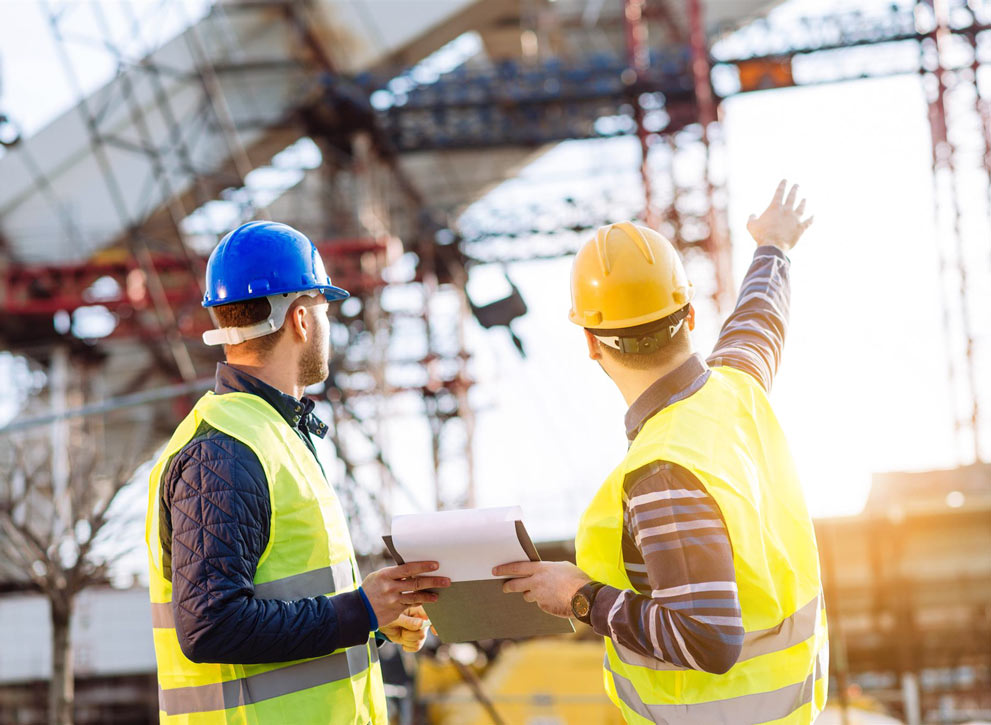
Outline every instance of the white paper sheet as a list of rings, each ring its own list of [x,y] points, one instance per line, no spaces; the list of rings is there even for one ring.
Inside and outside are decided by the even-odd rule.
[[[394,517],[391,530],[393,546],[405,562],[438,561],[440,566],[435,575],[448,577],[453,581],[472,581],[497,578],[491,574],[492,567],[505,563],[530,560],[519,542],[515,522],[522,519],[522,508],[510,507],[443,511],[431,513],[403,515]]]

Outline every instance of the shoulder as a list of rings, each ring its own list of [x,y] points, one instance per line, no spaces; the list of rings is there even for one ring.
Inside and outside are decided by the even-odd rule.
[[[751,356],[744,355],[734,360],[726,360],[711,369],[719,376],[719,382],[726,396],[737,399],[752,400],[755,396],[765,401],[769,400],[769,391],[772,375],[770,369],[762,365]]]
[[[662,497],[698,497],[699,493],[706,496],[704,487],[697,477],[684,467],[670,461],[656,460],[627,473],[624,479],[624,497],[631,502],[637,497],[652,493],[662,494]]]
[[[176,486],[185,483],[203,491],[214,490],[218,487],[229,487],[233,484],[249,491],[259,491],[263,489],[267,500],[267,479],[262,465],[257,455],[248,445],[234,437],[215,428],[204,420],[190,440],[173,457],[166,469],[165,483],[168,489],[174,490]]]

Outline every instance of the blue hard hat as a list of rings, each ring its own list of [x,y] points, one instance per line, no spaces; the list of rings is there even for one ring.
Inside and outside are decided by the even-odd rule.
[[[209,256],[206,273],[206,291],[202,304],[204,308],[279,294],[318,290],[329,300],[340,300],[350,296],[349,292],[333,285],[316,247],[304,234],[285,224],[267,221],[253,221],[242,225],[225,236]]]

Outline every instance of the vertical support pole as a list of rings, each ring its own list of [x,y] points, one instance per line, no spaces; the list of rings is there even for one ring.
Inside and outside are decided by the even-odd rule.
[[[914,672],[904,672],[901,677],[901,684],[903,704],[905,712],[906,725],[921,725],[921,710],[918,677]]]
[[[716,121],[715,103],[710,80],[710,69],[708,55],[708,49],[700,0],[688,0],[688,10],[690,26],[690,42],[693,80],[699,120],[702,126],[702,136],[703,142],[708,143],[708,133],[710,124]]]
[[[688,9],[690,32],[691,64],[698,118],[701,126],[701,141],[703,145],[704,183],[708,209],[708,236],[706,242],[706,251],[714,267],[715,291],[713,298],[718,310],[723,309],[729,300],[731,279],[729,238],[722,217],[716,208],[714,188],[710,173],[710,136],[713,124],[717,121],[717,107],[711,84],[708,48],[701,0],[688,0]]]
[[[436,355],[434,347],[435,339],[431,324],[431,303],[438,286],[435,249],[431,241],[421,239],[418,251],[422,293],[422,309],[421,313],[427,345],[426,358],[423,363],[427,377],[423,391],[423,403],[430,431],[435,492],[435,506],[438,511],[446,508],[446,504],[441,473],[441,448],[444,423],[442,413],[439,408],[437,395],[441,392],[442,381],[436,377]]]
[[[967,34],[967,38],[971,47],[972,57],[971,69],[974,92],[976,111],[980,124],[983,140],[982,166],[984,174],[987,178],[987,210],[991,219],[991,99],[981,93],[981,89],[979,81],[979,72],[982,65],[979,55],[977,37],[978,33],[972,32]],[[988,261],[991,262],[991,254]]]
[[[964,355],[961,380],[957,380],[952,341],[947,339],[947,352],[949,356],[951,397],[954,403],[955,428],[959,441],[963,442],[963,433],[969,430],[973,451],[973,462],[981,461],[979,428],[980,414],[975,375],[975,341],[970,317],[968,279],[959,196],[957,192],[958,172],[955,161],[956,151],[949,134],[950,116],[947,111],[947,93],[950,89],[944,62],[951,33],[949,22],[949,9],[946,0],[918,0],[921,4],[930,8],[934,15],[936,26],[932,34],[935,45],[935,67],[932,72],[936,92],[929,95],[929,116],[932,138],[932,157],[937,230],[937,237],[943,236],[940,223],[944,213],[951,215],[956,277],[958,282],[958,304],[961,329],[964,340]],[[940,285],[946,285],[945,275],[950,266],[946,249],[940,249]],[[944,328],[950,330],[950,294],[944,294]],[[967,413],[962,413],[957,407],[957,385],[962,383]]]
[[[656,229],[660,223],[653,205],[652,186],[648,167],[649,145],[648,133],[644,121],[645,114],[639,100],[640,89],[649,66],[649,50],[647,44],[647,27],[643,18],[644,0],[624,0],[624,18],[628,61],[633,73],[633,108],[641,154],[641,164],[640,168],[644,194],[644,221],[649,228]]]
[[[473,439],[475,424],[474,414],[470,402],[469,393],[472,382],[467,367],[469,356],[466,345],[466,327],[468,323],[470,311],[466,289],[468,278],[467,272],[462,264],[458,264],[451,272],[458,294],[457,330],[458,340],[458,376],[455,383],[458,415],[462,423],[464,434],[465,493],[463,506],[471,509],[476,505],[475,488]]]

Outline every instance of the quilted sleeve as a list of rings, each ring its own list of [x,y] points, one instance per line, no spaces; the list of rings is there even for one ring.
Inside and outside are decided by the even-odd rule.
[[[322,596],[294,601],[255,599],[253,580],[258,561],[268,541],[271,512],[266,477],[257,456],[245,444],[215,430],[207,435],[193,440],[171,461],[165,481],[165,499],[171,515],[171,575],[173,586],[173,612],[180,645],[185,655],[194,662],[241,664],[277,662],[314,657],[367,641],[372,624],[359,590],[329,597]]]

